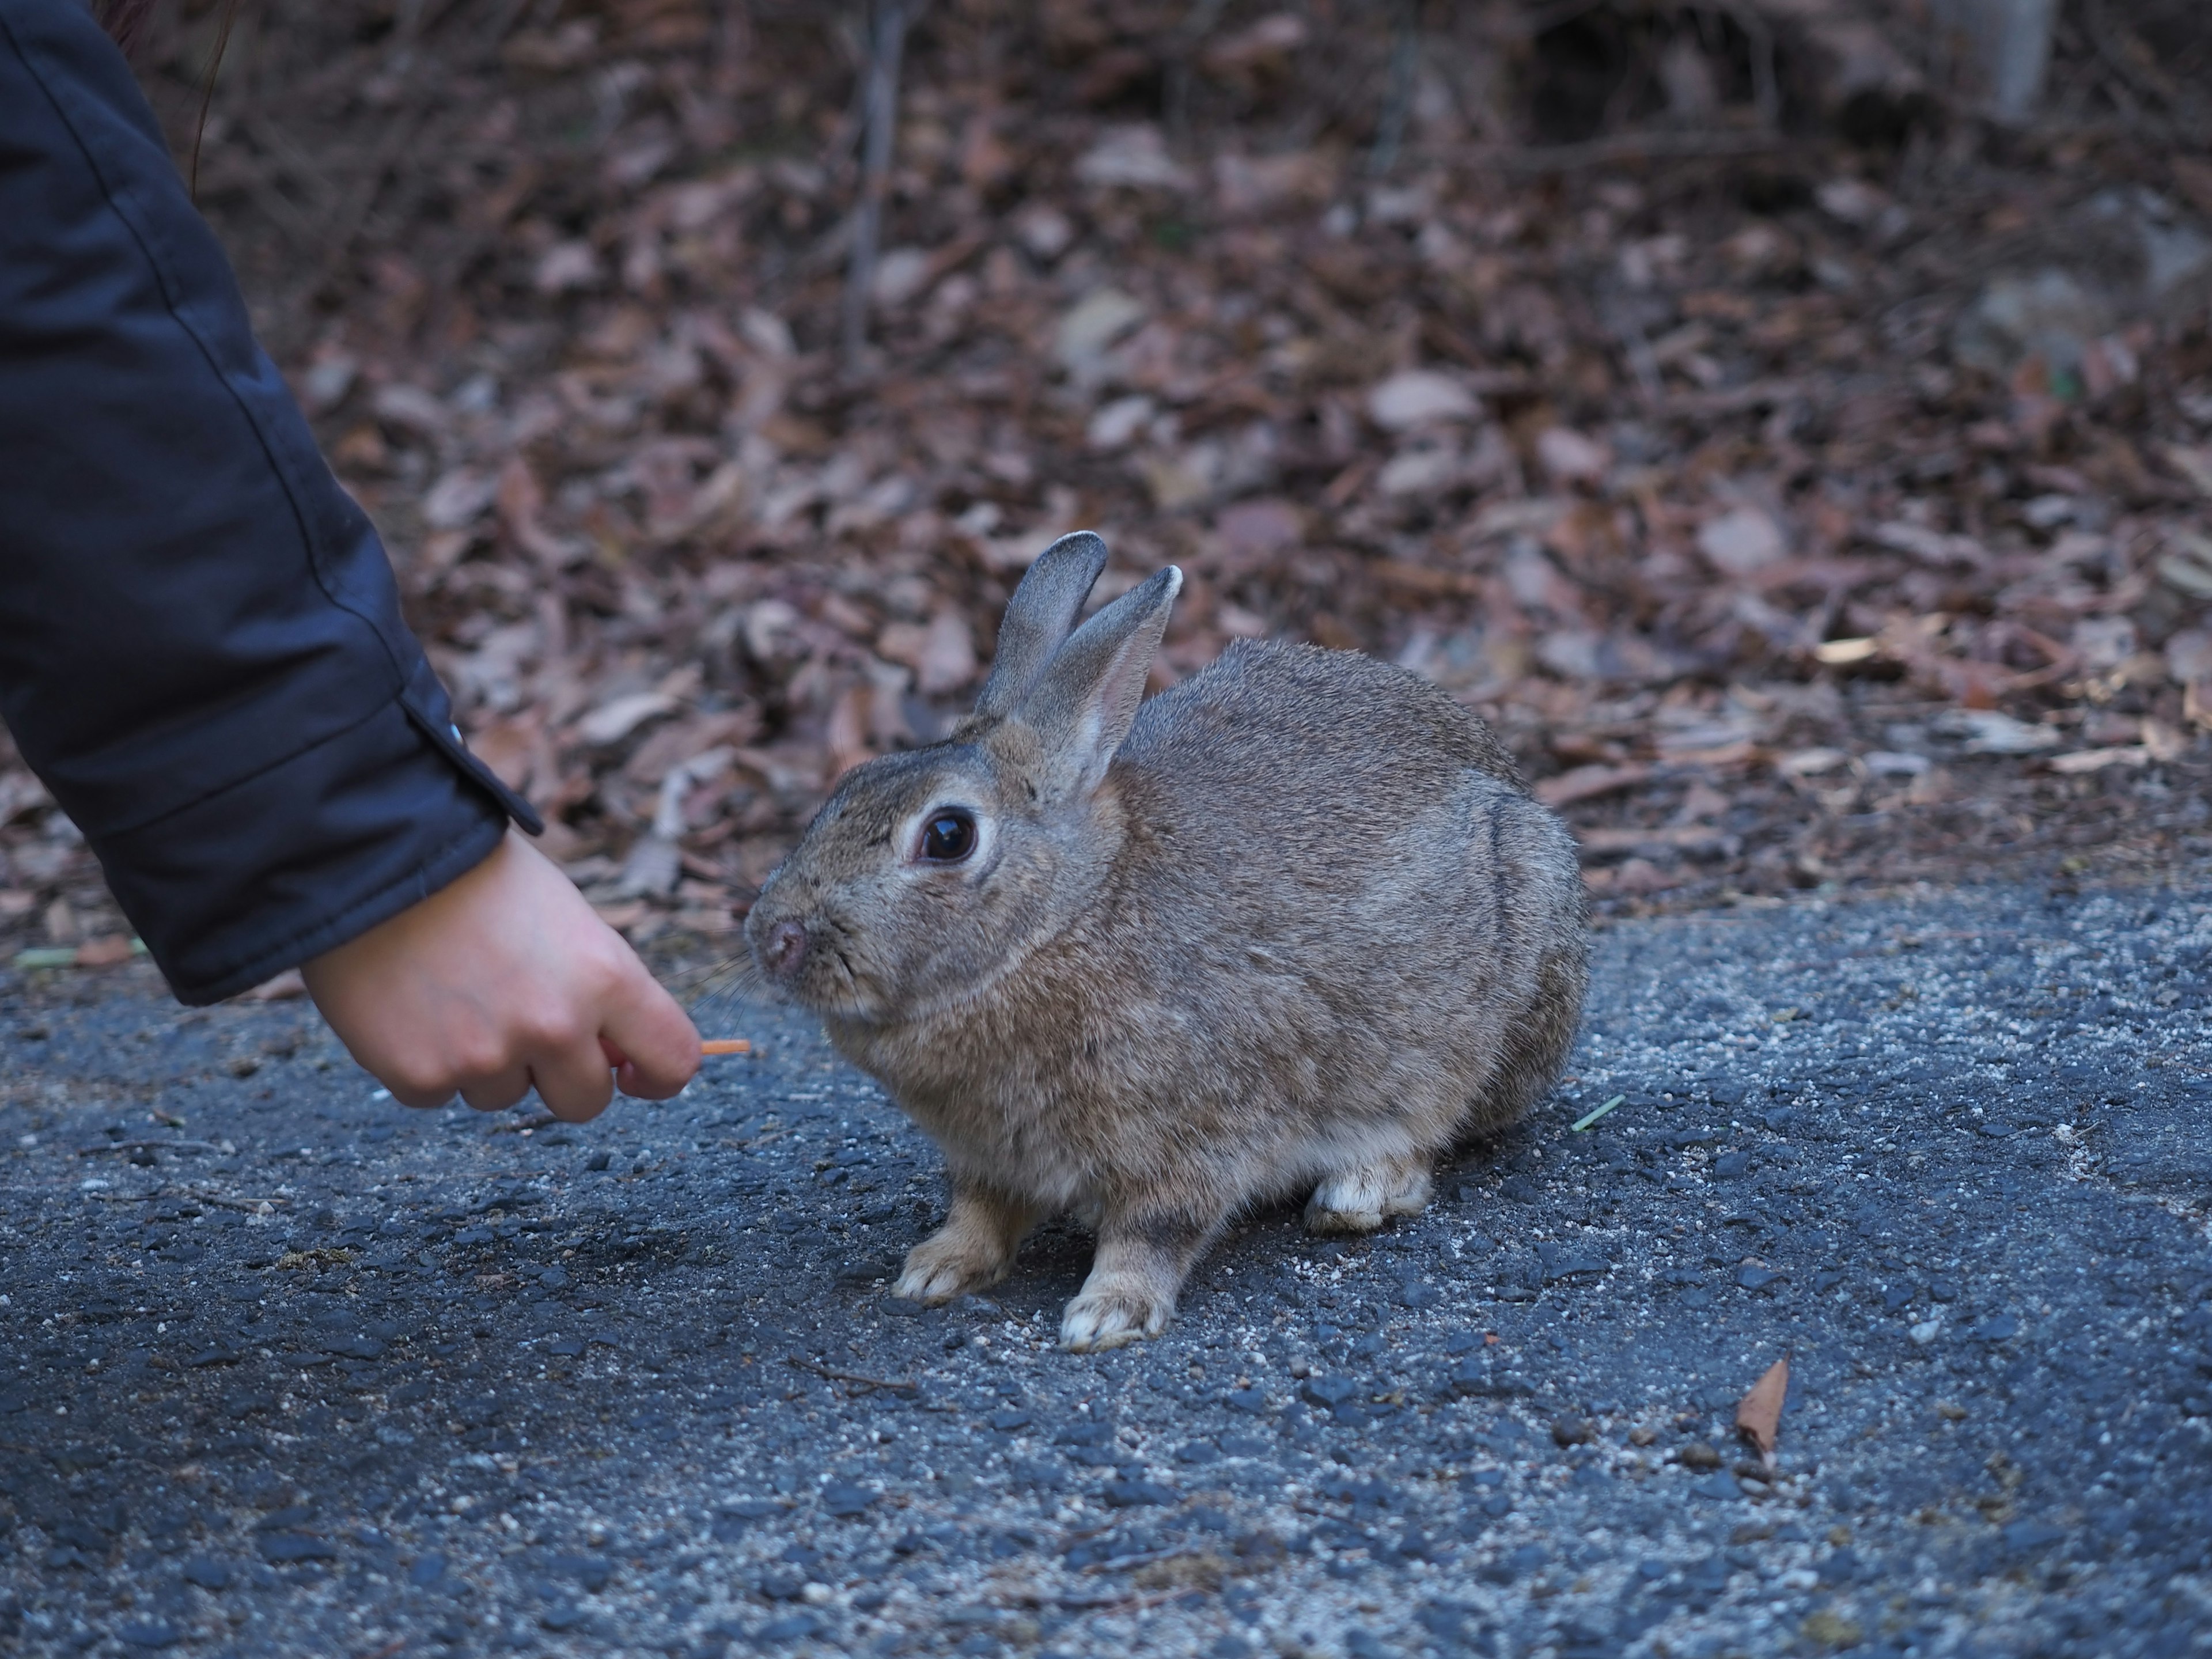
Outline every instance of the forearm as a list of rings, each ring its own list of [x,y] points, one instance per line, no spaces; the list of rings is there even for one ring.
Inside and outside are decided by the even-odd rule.
[[[181,996],[210,1000],[366,931],[490,854],[510,813],[530,817],[459,745],[445,696],[400,618],[390,568],[371,526],[331,477],[280,376],[256,344],[223,253],[191,204],[121,58],[72,0],[0,0],[0,707],[25,757],[87,835],[120,902]]]

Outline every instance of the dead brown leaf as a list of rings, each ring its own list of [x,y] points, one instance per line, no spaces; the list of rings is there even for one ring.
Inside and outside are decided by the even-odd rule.
[[[1785,1352],[1757,1382],[1737,1407],[1735,1421],[1738,1433],[1748,1440],[1770,1461],[1774,1454],[1790,1378],[1790,1357]]]

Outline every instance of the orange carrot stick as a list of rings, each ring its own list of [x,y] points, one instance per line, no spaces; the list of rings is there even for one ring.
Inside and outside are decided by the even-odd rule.
[[[751,1045],[747,1039],[714,1039],[702,1042],[702,1055],[749,1054],[751,1051]]]

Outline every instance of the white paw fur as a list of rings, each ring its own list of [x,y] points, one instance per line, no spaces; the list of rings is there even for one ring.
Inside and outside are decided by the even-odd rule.
[[[1004,1264],[981,1261],[969,1241],[940,1232],[910,1249],[891,1293],[902,1298],[934,1304],[952,1301],[965,1292],[993,1284],[1002,1274]]]
[[[1408,1168],[1394,1163],[1364,1166],[1329,1176],[1316,1188],[1304,1212],[1305,1230],[1315,1234],[1360,1234],[1378,1230],[1388,1215],[1417,1215],[1425,1207],[1432,1189],[1432,1179],[1425,1167]]]
[[[1173,1311],[1173,1301],[1159,1297],[1142,1287],[1111,1282],[1097,1287],[1088,1286],[1065,1308],[1060,1344],[1066,1351],[1079,1352],[1105,1350],[1157,1336],[1165,1329]]]

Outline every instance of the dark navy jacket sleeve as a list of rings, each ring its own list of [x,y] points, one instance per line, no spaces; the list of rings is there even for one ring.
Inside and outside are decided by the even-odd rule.
[[[212,1002],[347,940],[434,891],[489,855],[511,815],[535,831],[536,818],[460,744],[444,692],[401,617],[388,562],[370,523],[331,476],[283,380],[256,343],[226,257],[189,200],[152,115],[120,54],[75,0],[0,0],[0,709],[24,757],[87,836],[119,902],[181,999]]]

